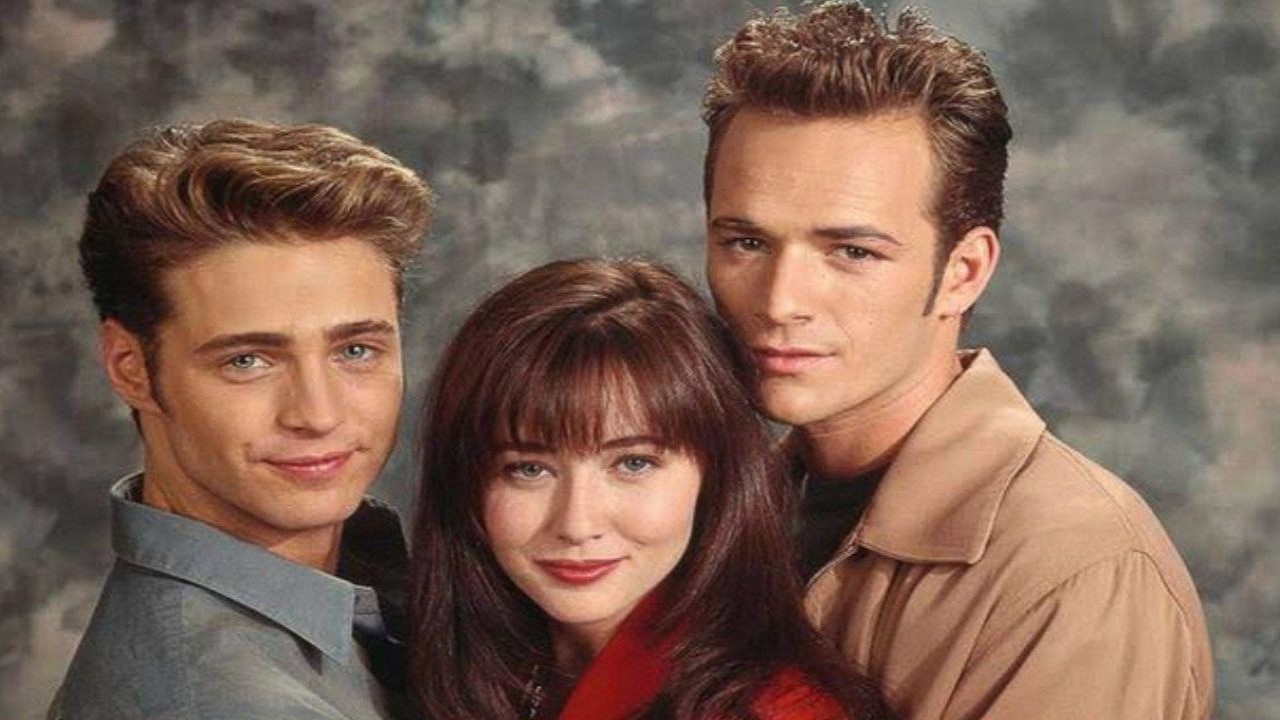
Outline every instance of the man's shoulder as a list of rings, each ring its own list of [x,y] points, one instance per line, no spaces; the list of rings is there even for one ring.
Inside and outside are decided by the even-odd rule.
[[[1151,551],[1166,534],[1147,504],[1134,489],[1118,476],[1047,431],[1042,435],[1021,469],[1015,474],[1000,505],[995,521],[993,542],[997,534],[1010,535],[1021,543],[1033,540],[1060,542],[1069,541],[1082,552],[1091,555],[1107,555],[1130,550]]]
[[[1160,577],[1172,598],[1182,603],[1195,595],[1188,572],[1161,523],[1142,497],[1125,481],[1047,431],[1010,484],[994,520],[990,541],[982,562],[1022,588],[1027,601],[1058,588],[1081,573],[1105,563],[1120,564],[1136,556],[1144,559],[1143,566]]]
[[[203,587],[118,560],[105,584],[92,617],[48,717],[53,718],[182,718],[233,717],[218,710],[228,703],[245,710],[277,704],[290,696],[279,683],[291,681],[278,667],[271,645],[296,646],[286,631]],[[207,693],[211,684],[231,688],[232,677],[240,688],[233,693]],[[254,692],[255,688],[271,689],[267,692]]]
[[[81,646],[101,644],[117,648],[127,645],[174,651],[179,650],[180,642],[207,631],[209,627],[232,628],[237,625],[253,628],[270,626],[263,619],[224,597],[197,584],[118,559],[103,587],[97,606],[84,636]],[[169,659],[161,656],[136,659],[160,662]]]
[[[186,666],[181,660],[176,639],[182,632],[183,605],[190,588],[177,580],[117,561],[105,583],[92,616],[49,714],[49,718],[144,717],[171,716],[178,720],[190,716],[183,708]]]

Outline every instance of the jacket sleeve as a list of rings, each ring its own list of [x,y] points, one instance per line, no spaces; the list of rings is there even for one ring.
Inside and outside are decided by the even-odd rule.
[[[987,628],[976,645],[943,716],[944,720],[1047,718],[1093,720],[1142,718],[1152,720],[1202,720],[1210,715],[1206,699],[1197,695],[1188,622],[1149,556],[1133,551],[1092,564],[1028,604],[1027,609],[1002,627]]]

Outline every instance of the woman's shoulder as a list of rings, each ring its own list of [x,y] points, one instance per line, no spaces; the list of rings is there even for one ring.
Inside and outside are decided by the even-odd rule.
[[[797,668],[785,668],[773,674],[757,695],[752,705],[752,709],[760,720],[851,720],[839,702]]]

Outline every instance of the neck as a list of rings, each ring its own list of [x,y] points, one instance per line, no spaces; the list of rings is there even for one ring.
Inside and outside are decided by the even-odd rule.
[[[571,627],[561,623],[553,623],[551,631],[553,652],[557,669],[564,673],[573,677],[580,676],[604,647],[612,636],[617,627],[575,626]]]
[[[142,502],[163,511],[201,521],[241,540],[261,547],[285,559],[331,574],[336,571],[342,534],[342,523],[295,531],[282,530],[269,525],[245,511],[211,493],[185,474],[164,447],[156,448],[157,443],[145,443]]]
[[[947,389],[963,369],[955,351],[948,351],[945,356],[941,355],[911,382],[898,391],[817,423],[798,428],[801,453],[807,468],[816,475],[830,477],[855,477],[890,463],[911,430],[928,409]]]

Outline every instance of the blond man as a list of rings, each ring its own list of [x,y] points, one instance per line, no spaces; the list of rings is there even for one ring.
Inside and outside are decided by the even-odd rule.
[[[399,321],[401,278],[429,221],[431,195],[417,175],[374,148],[333,128],[232,121],[159,129],[114,158],[90,198],[79,253],[101,321],[100,357],[113,390],[132,410],[144,448],[143,469],[111,487],[115,564],[49,717],[54,718],[387,718],[396,708],[399,659],[394,597],[404,572],[404,542],[394,513],[364,496],[393,447],[403,389]]]

